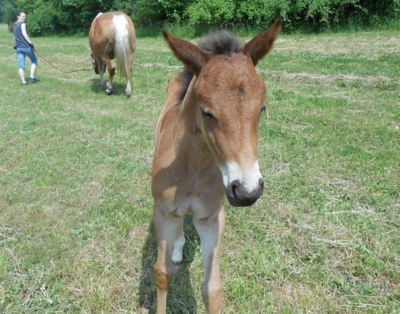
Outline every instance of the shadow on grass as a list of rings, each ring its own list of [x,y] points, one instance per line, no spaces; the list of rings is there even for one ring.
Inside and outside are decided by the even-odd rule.
[[[197,305],[194,291],[191,285],[189,268],[199,248],[199,238],[193,224],[191,216],[187,216],[184,221],[184,233],[186,238],[186,242],[183,251],[183,262],[177,266],[177,270],[175,274],[174,279],[168,291],[167,306],[167,313],[182,314],[197,313]],[[152,221],[149,226],[148,235],[144,246],[142,256],[142,271],[140,281],[140,305],[144,308],[148,309],[150,314],[156,313],[157,296],[156,287],[154,280],[153,273],[154,266],[157,260],[157,241],[155,227]]]
[[[123,81],[119,82],[115,80],[115,76],[112,84],[114,93],[111,95],[107,95],[106,91],[101,89],[100,84],[100,76],[98,75],[94,78],[89,79],[89,80],[91,84],[90,86],[92,91],[93,92],[97,94],[103,94],[106,96],[110,96],[115,95],[119,96],[121,95],[125,96],[126,82]],[[106,74],[105,76],[106,82],[108,79],[108,74]]]

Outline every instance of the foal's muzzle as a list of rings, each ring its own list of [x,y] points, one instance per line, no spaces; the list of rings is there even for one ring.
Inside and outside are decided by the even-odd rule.
[[[250,192],[246,190],[243,184],[238,180],[232,181],[226,190],[227,197],[229,202],[232,206],[239,207],[250,206],[254,204],[262,195],[264,190],[264,181],[260,177],[257,187]]]

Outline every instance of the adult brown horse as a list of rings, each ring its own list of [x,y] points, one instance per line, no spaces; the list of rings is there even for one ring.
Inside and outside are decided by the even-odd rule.
[[[163,32],[164,38],[175,55],[187,68],[172,79],[168,86],[166,103],[157,124],[152,177],[152,191],[154,199],[154,219],[158,241],[158,258],[154,268],[157,288],[157,313],[166,313],[167,291],[175,272],[175,263],[183,261],[182,250],[185,240],[183,232],[183,222],[185,215],[192,212],[194,225],[200,237],[205,273],[205,281],[202,287],[202,296],[208,313],[221,313],[223,301],[223,287],[221,282],[219,266],[220,253],[225,227],[224,199],[226,195],[232,206],[250,206],[263,194],[264,186],[258,163],[258,121],[261,113],[266,105],[266,85],[256,72],[255,66],[270,50],[281,29],[281,23],[278,19],[272,26],[244,45],[240,45],[236,37],[225,31],[216,33],[199,46],[173,36],[166,31]]]
[[[96,74],[100,74],[100,82],[101,88],[106,90],[109,95],[113,93],[112,81],[115,73],[115,68],[111,60],[116,58],[117,68],[121,75],[125,75],[127,80],[126,93],[128,99],[132,92],[131,85],[132,68],[134,60],[134,53],[136,46],[136,41],[135,28],[131,19],[124,12],[108,12],[106,13],[99,13],[93,21],[89,33],[89,41],[94,67]],[[104,74],[107,66],[109,77],[107,84],[104,79]]]

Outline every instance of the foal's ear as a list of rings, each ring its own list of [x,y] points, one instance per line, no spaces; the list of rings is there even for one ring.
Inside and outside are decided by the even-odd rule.
[[[254,65],[257,65],[258,61],[262,59],[272,48],[274,42],[280,32],[282,28],[282,23],[278,18],[271,27],[264,31],[249,42],[244,45],[242,49],[243,52],[251,57]]]
[[[179,38],[172,35],[167,31],[163,29],[163,35],[170,48],[173,52],[177,59],[184,63],[185,66],[187,67],[197,76],[199,75],[202,68],[209,59],[208,53],[197,46],[185,40]]]

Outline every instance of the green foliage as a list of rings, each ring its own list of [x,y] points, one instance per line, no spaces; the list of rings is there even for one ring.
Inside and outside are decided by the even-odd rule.
[[[398,7],[398,0],[392,1],[388,0],[384,2],[385,10],[381,10],[381,5],[370,4],[365,0],[365,6],[361,4],[359,0],[284,0],[280,1],[270,0],[246,0],[242,1],[236,0],[198,0],[191,4],[186,11],[190,24],[200,26],[205,24],[210,25],[219,26],[243,24],[250,24],[257,27],[264,26],[274,19],[279,18],[283,21],[286,27],[294,28],[309,24],[316,25],[329,26],[344,22],[352,16],[361,13],[365,15],[371,12],[374,14],[384,14],[388,15],[392,12],[386,8]]]
[[[395,14],[399,14],[400,12],[400,1],[398,0],[381,0],[377,1],[369,0],[360,0],[360,6],[366,9],[370,14],[375,15],[389,16]]]
[[[15,21],[17,12],[22,11],[27,12],[31,36],[55,33],[60,34],[86,34],[94,17],[100,12],[115,11],[122,11],[131,16],[137,27],[162,26],[174,24],[186,24],[190,26],[192,35],[197,29],[203,31],[208,28],[215,27],[264,28],[271,23],[274,19],[279,18],[284,22],[285,30],[295,30],[300,28],[325,29],[333,29],[339,26],[345,26],[351,28],[374,27],[387,24],[392,20],[398,21],[400,17],[400,0],[384,0],[380,1],[368,0],[236,0],[184,0],[180,1],[166,0],[50,0],[0,0],[0,19],[9,24]],[[399,28],[399,21],[394,26]]]
[[[3,0],[0,0],[0,22],[11,24],[16,19],[16,15],[15,13],[17,10],[14,3]]]
[[[194,25],[208,24],[209,25],[220,25],[229,24],[233,22],[236,16],[236,6],[233,0],[201,0],[194,3],[188,8],[187,13],[190,23]]]
[[[99,12],[114,11],[122,11],[131,16],[135,9],[134,2],[119,0],[110,1],[104,0],[46,0],[37,0],[33,1],[23,0],[3,0],[4,4],[2,10],[4,18],[4,22],[8,23],[9,25],[15,21],[17,13],[23,10],[27,15],[27,23],[29,23],[29,31],[31,35],[36,36],[46,34],[87,34],[93,19]]]
[[[41,5],[36,8],[29,16],[29,32],[34,35],[54,33],[56,29],[56,25],[57,17],[53,8],[52,5]]]
[[[58,18],[59,29],[63,32],[67,32],[80,33],[87,34],[89,30],[91,24],[95,16],[100,12],[108,11],[106,6],[102,0],[91,1],[81,0],[64,0],[60,1],[54,0],[50,0],[54,2],[54,7],[58,13],[59,19]]]
[[[192,0],[183,0],[179,1],[169,0],[138,0],[133,2],[137,3],[136,4],[136,12],[134,16],[134,20],[139,23],[148,25],[149,24],[155,24],[166,21],[173,22],[179,22],[181,21],[185,11],[189,5],[194,1]]]

